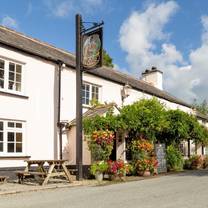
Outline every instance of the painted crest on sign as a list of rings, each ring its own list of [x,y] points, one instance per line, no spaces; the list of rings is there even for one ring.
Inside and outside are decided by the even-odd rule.
[[[86,36],[84,37],[83,48],[83,60],[82,62],[84,67],[87,68],[91,68],[96,67],[96,65],[100,62],[101,56],[101,42],[99,34],[92,34],[88,36]]]

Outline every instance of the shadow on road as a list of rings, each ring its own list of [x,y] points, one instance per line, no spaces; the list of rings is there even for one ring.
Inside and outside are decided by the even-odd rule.
[[[176,175],[178,176],[195,176],[200,177],[207,176],[208,178],[208,169],[204,169],[200,170],[186,170],[183,172]]]

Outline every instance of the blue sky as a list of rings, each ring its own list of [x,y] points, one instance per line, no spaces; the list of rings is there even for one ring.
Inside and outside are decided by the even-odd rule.
[[[81,13],[85,21],[97,21],[104,20],[104,46],[107,51],[112,57],[117,69],[134,75],[139,77],[142,71],[154,64],[164,72],[164,89],[170,92],[174,95],[187,101],[191,102],[195,99],[199,100],[208,99],[207,91],[208,85],[206,82],[208,59],[205,55],[208,51],[208,0],[202,0],[164,1],[158,0],[1,0],[0,15],[0,23],[32,37],[36,38],[72,52],[75,52],[75,13]]]

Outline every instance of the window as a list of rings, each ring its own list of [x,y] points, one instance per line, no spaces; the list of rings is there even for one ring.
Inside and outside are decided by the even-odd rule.
[[[3,127],[3,122],[0,122],[0,152],[3,152],[3,140],[4,142],[3,134],[4,130],[3,132],[4,128]]]
[[[6,154],[23,153],[23,124],[22,122],[10,121],[0,121],[0,153]]]
[[[90,105],[90,101],[93,100],[97,100],[98,102],[99,98],[99,89],[100,87],[96,85],[85,83],[84,82],[82,89],[82,104],[86,105]]]
[[[4,67],[5,69],[5,64],[3,60],[0,60],[0,88],[4,88],[4,82],[5,72]]]
[[[6,91],[22,92],[22,65],[12,62],[0,59],[0,89],[4,89]]]
[[[22,66],[17,64],[11,63],[10,61],[9,66],[9,73],[8,88],[11,90],[13,90],[21,92],[21,86],[22,70]]]
[[[83,84],[82,91],[82,104],[89,105],[90,103],[90,85],[88,84]]]

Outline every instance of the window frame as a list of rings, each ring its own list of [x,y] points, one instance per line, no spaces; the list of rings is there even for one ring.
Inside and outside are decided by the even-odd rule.
[[[3,152],[0,152],[0,157],[3,156],[21,156],[25,154],[25,122],[21,121],[13,120],[8,120],[0,119],[0,122],[3,122]],[[14,142],[9,142],[8,139],[8,133],[14,133],[15,135],[18,133],[21,133],[22,135],[22,142],[17,142],[16,136],[15,137]],[[9,127],[8,124],[10,122],[11,122],[15,124],[20,123],[23,125],[21,126],[23,127],[19,128],[15,126],[13,129],[13,127]],[[14,152],[8,152],[8,143],[14,143]],[[22,151],[20,152],[16,152],[16,147],[17,143],[19,144],[20,143],[22,144]]]
[[[0,60],[4,62],[4,86],[2,89],[0,86],[0,91],[9,93],[14,94],[20,95],[24,95],[25,91],[24,85],[25,86],[24,79],[25,75],[24,72],[25,64],[21,62],[14,60],[4,58],[0,57]],[[10,64],[14,64],[15,68],[14,75],[14,80],[15,88],[13,89],[9,89],[9,80],[10,68],[9,69]],[[16,84],[18,83],[20,83],[21,87],[21,89],[20,91],[16,90]],[[21,66],[21,73],[18,73],[17,71],[17,67],[18,65]],[[17,80],[17,75],[20,75],[21,81],[19,82]]]
[[[99,85],[87,82],[83,82],[83,86],[85,85],[88,85],[89,87],[89,104],[86,104],[86,102],[83,102],[83,87],[82,88],[82,105],[88,107],[90,107],[91,106],[90,102],[93,98],[93,94],[97,94],[97,101],[100,101],[101,99],[100,100],[101,96],[101,86]],[[98,92],[93,92],[93,87],[97,88],[98,90]],[[85,99],[86,101],[86,97],[84,97]]]

